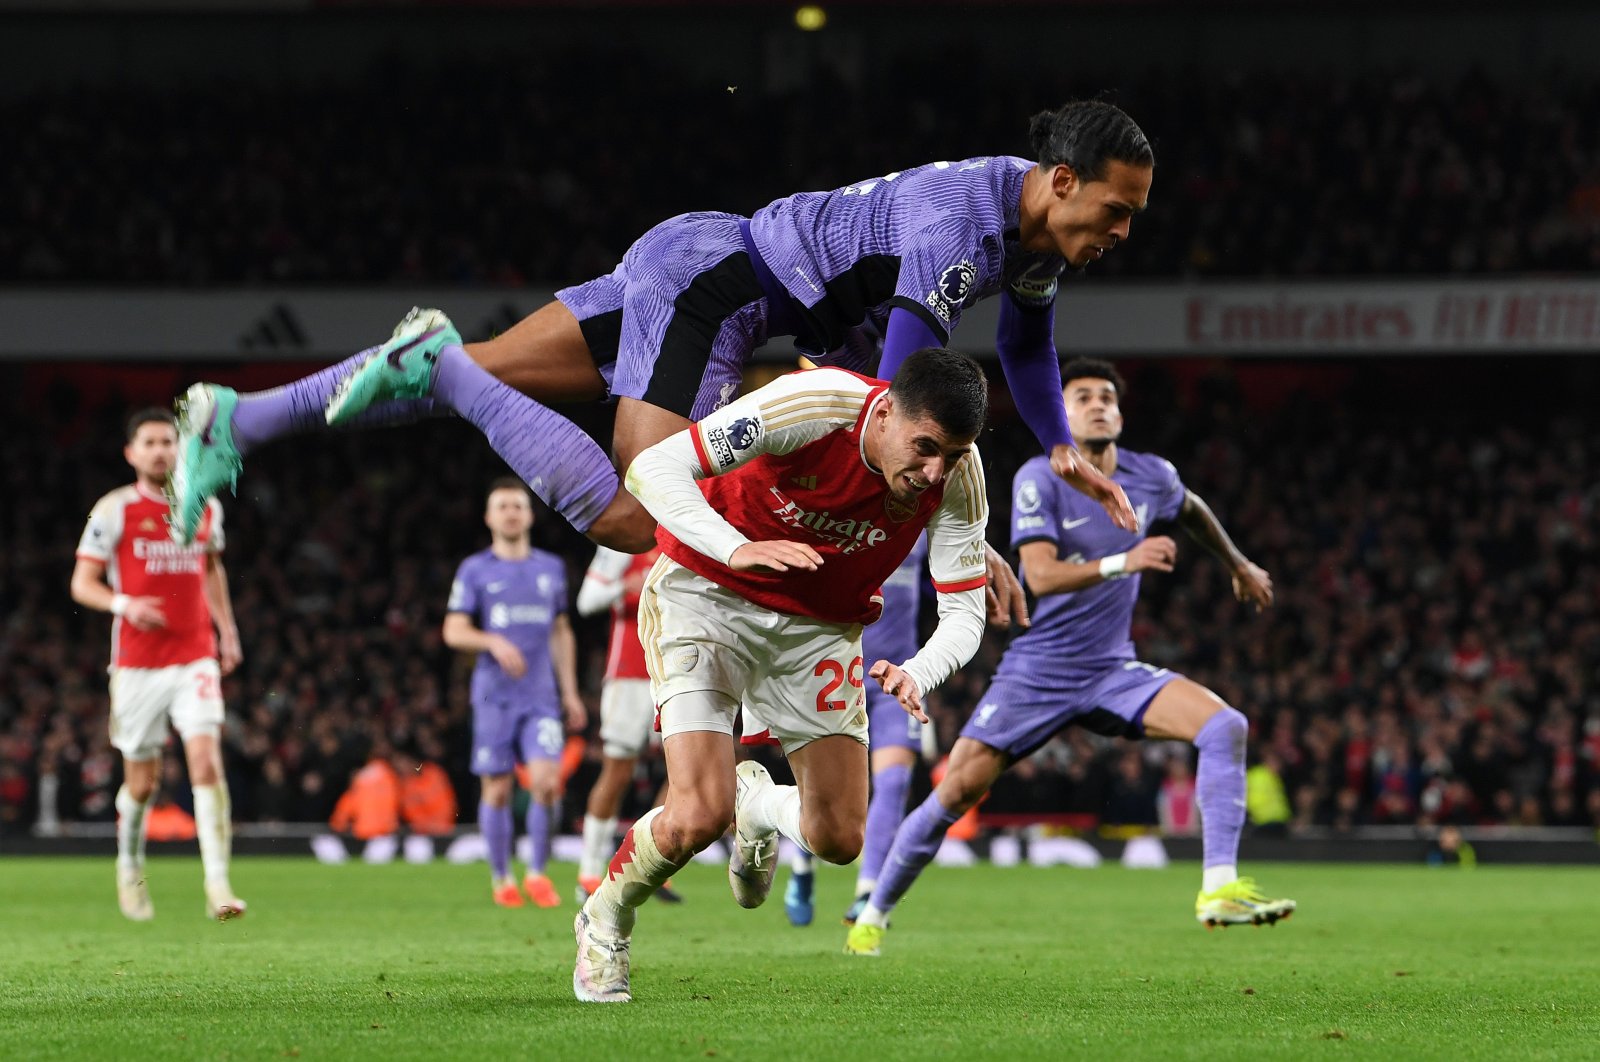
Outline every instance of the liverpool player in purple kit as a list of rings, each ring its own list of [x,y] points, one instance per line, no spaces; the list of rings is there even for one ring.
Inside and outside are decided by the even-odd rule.
[[[243,454],[269,440],[328,423],[394,423],[452,409],[476,425],[533,491],[596,542],[631,553],[650,549],[655,521],[620,484],[614,465],[593,441],[542,402],[619,398],[613,443],[616,467],[730,401],[753,351],[773,336],[791,335],[818,363],[865,371],[855,333],[874,312],[886,316],[883,356],[875,375],[888,379],[913,350],[946,344],[966,307],[985,297],[1002,296],[997,348],[1018,407],[1062,477],[1103,504],[1119,527],[1135,526],[1126,497],[1076,450],[1060,403],[1052,308],[1061,272],[1085,267],[1128,236],[1132,216],[1145,208],[1154,169],[1150,143],[1128,115],[1108,103],[1088,100],[1036,115],[1030,126],[1034,160],[997,155],[920,166],[825,192],[803,193],[773,202],[749,218],[712,212],[681,215],[657,226],[635,243],[612,274],[558,292],[555,300],[490,342],[468,346],[439,311],[413,311],[386,344],[276,391],[241,396],[227,388],[197,383],[182,400],[180,459],[172,480],[176,532],[188,537],[208,497],[237,478]],[[991,553],[990,574],[1021,603],[1014,579]]]
[[[865,905],[905,812],[913,768],[930,728],[906,713],[896,699],[870,683],[866,689],[870,751],[871,791],[853,903],[845,915],[845,924],[851,924]],[[909,659],[919,646],[918,616],[928,547],[924,536],[882,588],[883,604],[880,618],[863,631],[863,655],[869,659]],[[795,856],[784,898],[786,916],[796,926],[809,925],[814,916],[814,880],[813,857],[802,849]]]
[[[1040,598],[1032,628],[1013,641],[952,752],[950,768],[940,786],[903,822],[871,898],[848,934],[846,952],[878,955],[889,913],[933,857],[949,825],[977,803],[1011,764],[1035,751],[1069,722],[1115,737],[1190,740],[1198,749],[1197,798],[1203,821],[1203,879],[1195,915],[1205,925],[1272,924],[1295,911],[1294,900],[1268,898],[1236,871],[1237,848],[1245,817],[1246,718],[1208,689],[1174,672],[1138,661],[1128,634],[1142,572],[1173,571],[1177,550],[1172,538],[1125,532],[1060,484],[1041,457],[1032,459],[1014,477],[1012,544],[1021,551],[1023,579]],[[1272,604],[1271,577],[1241,554],[1204,501],[1183,486],[1172,464],[1156,456],[1119,449],[1121,377],[1107,362],[1077,360],[1065,368],[1065,401],[1074,434],[1103,472],[1121,482],[1145,525],[1149,519],[1173,519],[1229,568],[1236,597],[1260,609]]]
[[[492,873],[492,895],[497,904],[514,907],[524,904],[510,871],[513,827],[510,807],[515,763],[527,763],[532,793],[526,820],[531,852],[523,887],[539,907],[557,907],[560,898],[545,872],[560,787],[559,763],[565,740],[564,726],[580,731],[588,722],[576,679],[576,643],[567,613],[566,567],[558,556],[530,547],[533,507],[524,484],[509,477],[495,481],[489,492],[484,520],[492,534],[492,546],[463,560],[452,586],[442,638],[451,649],[479,653],[470,688],[473,711],[472,771],[482,779],[478,824],[487,844]]]

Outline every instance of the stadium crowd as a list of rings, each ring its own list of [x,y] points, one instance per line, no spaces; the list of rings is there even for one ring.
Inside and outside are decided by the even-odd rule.
[[[1145,579],[1134,632],[1143,659],[1180,670],[1216,690],[1251,718],[1252,818],[1265,831],[1417,823],[1600,825],[1600,512],[1600,444],[1575,415],[1495,417],[1493,370],[1457,364],[1463,387],[1476,380],[1483,418],[1464,423],[1470,405],[1429,411],[1408,397],[1432,367],[1359,364],[1300,369],[1296,380],[1269,366],[1131,365],[1126,446],[1170,456],[1189,486],[1208,500],[1248,554],[1275,575],[1277,605],[1259,616],[1234,603],[1223,570],[1180,534],[1179,570]],[[239,821],[327,821],[352,775],[370,758],[443,766],[462,808],[477,800],[467,767],[467,661],[442,646],[439,630],[454,565],[484,543],[482,492],[499,465],[474,432],[457,422],[278,444],[252,457],[240,499],[227,503],[228,566],[246,662],[227,682],[226,758]],[[38,821],[109,821],[118,777],[106,736],[107,617],[75,608],[65,592],[77,533],[93,500],[122,481],[120,422],[131,399],[74,408],[71,389],[12,387],[0,401],[20,443],[0,450],[0,618],[0,832],[28,831]],[[983,809],[987,814],[1068,813],[1103,823],[1193,825],[1189,746],[1130,745],[1072,730],[1004,779]],[[983,443],[995,511],[990,537],[1004,547],[1010,477],[1035,444],[1003,407]],[[993,632],[976,660],[934,696],[935,718],[945,748],[985,687],[1005,640]],[[579,622],[582,685],[591,707],[590,754],[569,783],[569,823],[597,766],[597,705],[606,626],[599,619]],[[591,550],[554,517],[535,528],[536,542],[565,556],[576,589]],[[661,768],[653,762],[623,814],[648,808]]]
[[[455,65],[394,58],[316,86],[201,83],[163,91],[123,85],[42,91],[0,101],[0,123],[19,131],[0,176],[0,283],[183,285],[287,283],[567,284],[609,271],[631,241],[659,220],[686,210],[751,211],[778,195],[841,184],[931,160],[1024,150],[1027,115],[1101,86],[1042,71],[1025,79],[973,66],[974,58],[933,53],[888,58],[870,108],[859,105],[859,93],[820,68],[802,93],[687,81],[646,52],[544,54],[538,64],[480,55],[469,79]],[[1289,276],[1586,271],[1600,263],[1600,80],[1588,72],[1511,84],[1477,72],[1433,80],[1399,72],[1354,78],[1307,71],[1216,76],[1192,70],[1162,70],[1124,79],[1117,99],[1150,133],[1158,155],[1155,194],[1130,243],[1092,270],[1097,276]],[[951,69],[984,92],[949,92]],[[640,100],[672,121],[644,118]]]

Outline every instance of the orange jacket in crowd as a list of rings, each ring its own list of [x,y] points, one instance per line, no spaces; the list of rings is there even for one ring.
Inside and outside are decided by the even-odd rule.
[[[335,832],[350,833],[362,840],[395,834],[398,830],[401,798],[400,781],[393,767],[385,759],[375,758],[367,763],[353,778],[350,786],[340,798],[330,819],[330,826]]]
[[[457,817],[457,803],[448,774],[435,762],[422,762],[401,781],[401,815],[408,829],[415,833],[434,836],[447,834],[454,828]]]
[[[147,814],[146,827],[148,839],[156,841],[186,841],[196,839],[197,831],[195,822],[190,814],[177,805],[169,801],[164,800],[153,805]]]

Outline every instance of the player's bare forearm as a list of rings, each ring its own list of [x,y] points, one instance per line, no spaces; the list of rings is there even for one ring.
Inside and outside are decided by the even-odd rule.
[[[1214,513],[1200,496],[1192,491],[1187,491],[1177,519],[1178,523],[1192,539],[1223,562],[1230,572],[1235,571],[1248,562],[1242,553],[1238,550]]]
[[[1272,605],[1274,593],[1270,575],[1243,555],[1234,544],[1214,514],[1202,498],[1190,491],[1186,493],[1178,519],[1179,523],[1191,537],[1223,562],[1229,572],[1235,597],[1240,601],[1253,604],[1258,612]]]
[[[550,637],[550,649],[559,691],[564,703],[580,699],[576,662],[577,658],[575,634],[567,616],[563,614],[557,617],[552,627]]]
[[[1029,589],[1037,596],[1075,592],[1086,589],[1104,581],[1098,560],[1077,563],[1060,559],[1056,555],[1055,543],[1042,540],[1038,542],[1026,543],[1021,547],[1023,575]]]
[[[73,600],[84,607],[103,612],[111,611],[114,592],[104,579],[105,567],[104,563],[80,557],[75,564],[70,583],[70,592]]]
[[[220,556],[214,553],[208,555],[207,571],[204,586],[206,599],[214,621],[219,631],[237,633],[237,625],[231,603],[231,598],[226,570]]]
[[[450,613],[446,616],[441,633],[442,640],[449,648],[462,652],[489,652],[494,644],[495,636],[477,628],[465,613]]]

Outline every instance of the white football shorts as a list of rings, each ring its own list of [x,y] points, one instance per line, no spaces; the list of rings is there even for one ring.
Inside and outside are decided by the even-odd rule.
[[[769,735],[788,753],[824,736],[844,735],[868,745],[860,624],[833,623],[771,611],[758,605],[662,556],[648,575],[641,597],[638,622],[656,705],[661,706],[662,739],[686,731],[734,732],[734,716],[741,701],[745,711],[744,741]],[[677,695],[702,691],[722,692],[733,706],[726,711],[677,713],[668,704]]]
[[[184,664],[158,668],[113,668],[110,680],[110,743],[129,760],[142,761],[158,756],[166,741],[169,721],[183,740],[206,734],[217,735],[225,718],[219,664],[211,657]]]
[[[613,678],[605,681],[600,698],[600,735],[605,756],[616,759],[636,758],[642,754],[655,736],[655,707],[650,680],[646,678]]]

